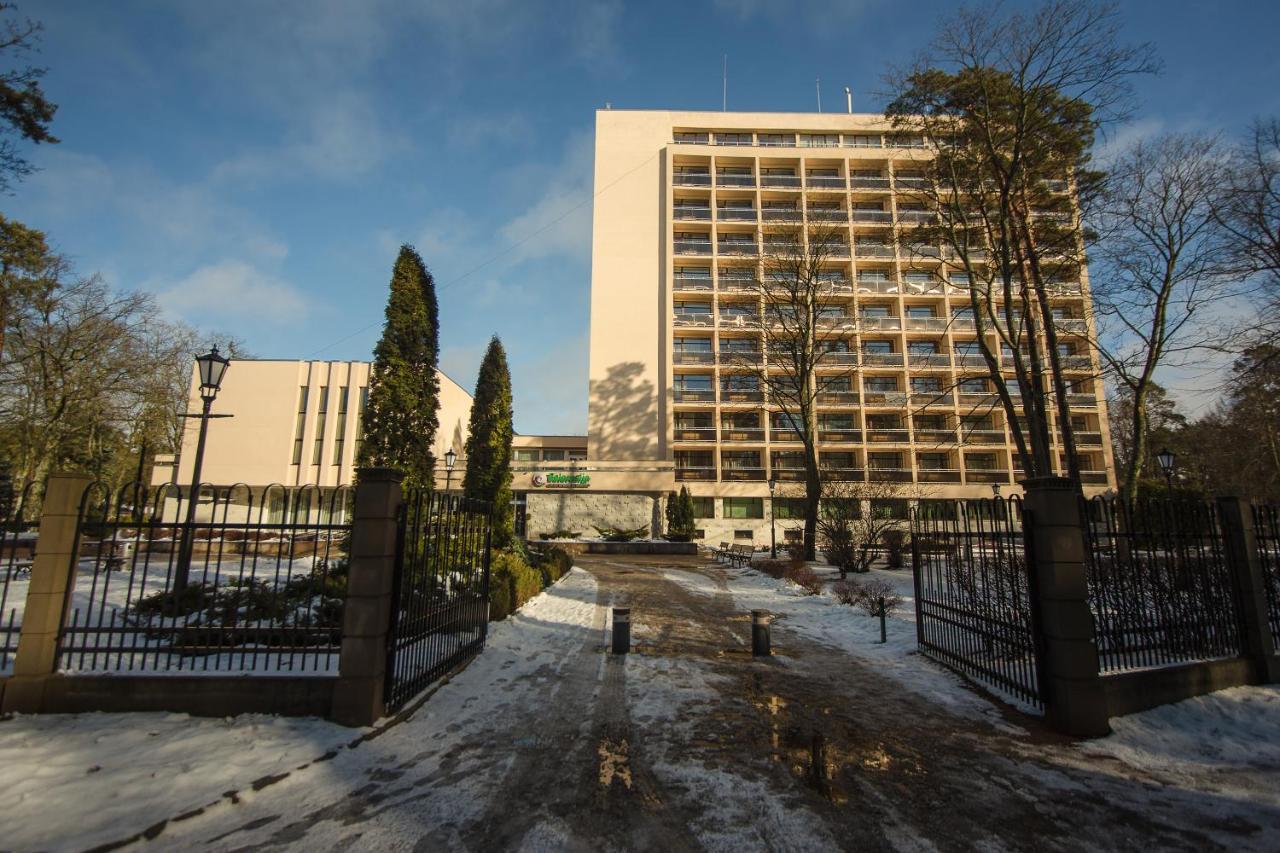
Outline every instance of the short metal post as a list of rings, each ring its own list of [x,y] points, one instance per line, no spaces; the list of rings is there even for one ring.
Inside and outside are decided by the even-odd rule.
[[[880,624],[880,643],[883,644],[887,643],[886,626],[886,611],[885,596],[880,596],[878,600],[878,612]]]
[[[628,654],[630,645],[630,607],[614,607],[613,614],[612,654]]]
[[[756,657],[762,657],[771,656],[771,647],[770,628],[771,614],[765,610],[752,610],[752,654]]]

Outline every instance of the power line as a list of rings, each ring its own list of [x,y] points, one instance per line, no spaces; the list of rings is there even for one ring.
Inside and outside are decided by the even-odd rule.
[[[505,256],[551,228],[635,172],[648,165],[659,156],[658,152],[585,198],[539,228],[517,241],[505,247],[477,265],[448,282],[437,287],[437,291],[442,291],[457,285],[470,276]],[[384,320],[377,320],[343,337],[331,342],[308,354],[306,360],[363,333],[379,325]]]

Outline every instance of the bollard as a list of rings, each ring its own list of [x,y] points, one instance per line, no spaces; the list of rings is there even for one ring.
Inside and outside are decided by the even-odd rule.
[[[879,599],[879,605],[878,612],[880,623],[880,643],[883,644],[887,643],[886,626],[886,614],[885,599],[882,595]]]
[[[752,655],[758,657],[771,655],[770,624],[771,616],[767,610],[752,610]]]
[[[614,607],[613,615],[612,654],[621,654],[629,653],[630,639],[630,607]]]

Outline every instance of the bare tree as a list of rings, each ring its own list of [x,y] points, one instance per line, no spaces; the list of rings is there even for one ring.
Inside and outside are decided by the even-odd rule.
[[[823,500],[818,528],[820,542],[828,562],[839,570],[842,580],[849,571],[860,573],[869,571],[877,548],[882,545],[885,534],[903,526],[902,520],[891,508],[891,504],[921,497],[924,493],[913,484],[880,477],[873,471],[868,471],[868,480],[851,480],[837,477],[825,478],[823,485]]]
[[[1148,455],[1146,443],[1150,431],[1148,402],[1158,368],[1184,363],[1188,357],[1214,346],[1218,335],[1210,313],[1223,295],[1226,279],[1220,268],[1223,246],[1216,211],[1225,177],[1222,152],[1213,138],[1172,135],[1137,143],[1114,162],[1098,207],[1095,222],[1099,238],[1093,253],[1096,285],[1093,292],[1098,321],[1094,343],[1109,376],[1122,386],[1129,403],[1127,423],[1114,427],[1126,431],[1127,453],[1120,490],[1127,500],[1134,500]]]
[[[1280,342],[1280,119],[1255,122],[1248,142],[1234,153],[1218,215],[1219,222],[1227,231],[1230,238],[1227,255],[1231,272],[1248,277],[1255,277],[1262,300],[1258,337],[1253,343],[1258,346],[1273,347]]]
[[[763,390],[777,417],[794,432],[803,449],[805,517],[803,543],[807,560],[814,558],[819,505],[823,480],[818,451],[819,425],[818,408],[825,394],[847,390],[853,365],[848,355],[854,317],[848,314],[852,287],[838,263],[850,255],[845,233],[818,222],[803,226],[769,228],[763,232],[761,273],[750,283],[762,351],[726,352],[723,339],[720,347],[727,363],[753,386]],[[724,381],[735,382],[733,372]]]
[[[1084,257],[1077,200],[1089,197],[1098,177],[1089,168],[1091,144],[1100,124],[1123,113],[1132,76],[1156,69],[1149,46],[1120,45],[1116,6],[1077,0],[1052,0],[1030,14],[1003,14],[998,5],[964,10],[943,24],[931,50],[910,70],[891,79],[895,97],[885,113],[898,129],[919,136],[924,152],[918,198],[936,217],[918,227],[922,237],[943,244],[946,256],[937,274],[967,286],[978,346],[1011,430],[1024,473],[1031,477],[1054,474],[1052,428],[1055,413],[1069,476],[1080,479],[1069,410],[1070,383],[1064,374],[1054,313],[1054,297],[1077,293]]]

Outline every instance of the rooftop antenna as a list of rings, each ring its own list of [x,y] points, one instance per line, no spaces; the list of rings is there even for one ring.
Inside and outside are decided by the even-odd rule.
[[[822,111],[821,99],[820,78],[817,78],[815,82],[816,92],[817,90],[817,96],[818,112],[821,113]]]
[[[852,95],[850,86],[845,86],[844,91],[846,96],[846,100],[847,112],[852,115]]]
[[[725,54],[723,60],[722,89],[722,111],[727,111],[727,54]]]

